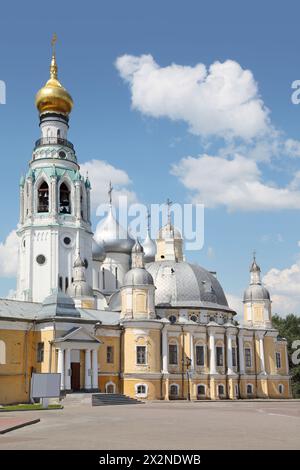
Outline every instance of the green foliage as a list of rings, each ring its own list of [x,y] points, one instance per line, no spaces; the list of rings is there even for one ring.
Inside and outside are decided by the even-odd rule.
[[[292,363],[292,355],[295,350],[296,349],[292,349],[292,343],[296,340],[300,340],[300,317],[298,317],[293,314],[289,314],[286,318],[281,317],[278,315],[273,315],[272,320],[273,326],[279,331],[279,335],[287,340],[288,344],[288,352],[290,372],[292,379],[292,384],[293,396],[300,399],[300,364],[297,365]]]
[[[18,411],[37,410],[42,410],[46,409],[41,406],[43,405],[38,403],[36,404],[29,404],[9,405],[0,407],[0,412],[11,411]],[[50,404],[47,409],[62,409],[63,407],[62,405],[58,404]]]

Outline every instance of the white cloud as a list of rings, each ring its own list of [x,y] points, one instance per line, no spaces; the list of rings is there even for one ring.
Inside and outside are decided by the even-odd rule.
[[[228,302],[229,307],[233,309],[233,310],[237,312],[237,314],[235,318],[236,321],[242,322],[243,320],[243,309],[242,298],[235,295],[234,294],[226,293],[226,297]]]
[[[237,137],[248,140],[262,135],[270,131],[269,113],[258,93],[257,85],[250,70],[244,70],[236,61],[228,60],[222,63],[216,61],[207,69],[205,65],[200,63],[192,67],[174,64],[164,67],[160,67],[151,55],[134,56],[130,55],[123,55],[116,60],[116,67],[122,77],[130,86],[132,107],[145,115],[156,117],[166,117],[172,120],[182,120],[188,124],[191,133],[204,137],[213,135],[226,138]]]
[[[182,159],[178,164],[174,164],[171,171],[187,189],[191,191],[193,202],[202,202],[208,207],[225,206],[229,211],[238,210],[265,210],[300,209],[300,191],[292,189],[291,187],[278,187],[272,184],[263,182],[261,173],[255,161],[251,160],[237,154],[233,159],[227,159],[204,154],[197,158],[193,157],[187,157]]]
[[[292,139],[287,139],[284,143],[284,149],[287,156],[294,157],[300,157],[300,141],[299,141]]]
[[[15,230],[12,230],[4,242],[0,244],[0,277],[15,277],[17,272],[18,258],[18,237]]]
[[[263,282],[270,291],[272,302],[272,312],[284,315],[292,313],[300,315],[300,260],[289,267],[282,269],[282,270],[275,268],[270,269],[263,278]]]
[[[108,190],[109,182],[111,181],[114,188],[113,195],[113,201],[116,202],[120,196],[127,196],[129,203],[136,201],[136,194],[128,188],[132,183],[127,173],[123,170],[119,169],[104,161],[94,159],[84,163],[80,166],[82,174],[88,173],[92,188],[91,195],[91,201],[92,209],[94,210],[101,204],[108,202]]]

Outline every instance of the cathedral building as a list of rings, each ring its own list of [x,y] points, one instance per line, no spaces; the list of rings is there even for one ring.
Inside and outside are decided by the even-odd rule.
[[[81,174],[73,144],[68,140],[69,118],[73,104],[71,96],[59,81],[55,52],[50,67],[50,78],[36,96],[36,104],[39,114],[40,138],[36,141],[27,173],[20,181],[20,213],[17,233],[19,238],[17,289],[15,299],[0,299],[0,404],[30,401],[31,372],[60,372],[62,392],[95,391],[124,394],[141,399],[209,399],[287,398],[291,396],[286,340],[280,337],[272,325],[270,293],[261,283],[261,271],[254,256],[250,269],[250,283],[244,294],[244,323],[239,325],[235,320],[236,312],[229,307],[223,290],[215,275],[202,267],[185,260],[181,233],[173,225],[171,219],[160,229],[155,242],[151,238],[149,229],[145,241],[133,240],[127,231],[120,226],[114,214],[110,189],[110,211],[93,234],[91,223],[91,185],[89,179]]]

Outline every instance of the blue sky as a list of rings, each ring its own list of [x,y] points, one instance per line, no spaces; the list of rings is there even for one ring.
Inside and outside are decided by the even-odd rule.
[[[69,138],[75,145],[79,161],[103,160],[126,173],[132,182],[125,188],[135,192],[139,201],[147,203],[162,202],[168,197],[177,202],[186,202],[197,199],[197,191],[169,170],[188,156],[197,159],[206,152],[212,158],[231,145],[235,148],[227,160],[231,161],[238,145],[243,145],[243,158],[256,166],[249,171],[259,170],[261,183],[277,188],[288,188],[299,168],[299,150],[288,156],[284,152],[286,139],[299,142],[300,107],[291,103],[291,82],[300,78],[299,37],[299,4],[295,1],[278,2],[202,1],[87,1],[82,4],[52,0],[51,5],[35,1],[20,2],[10,1],[0,8],[0,79],[5,81],[7,88],[7,104],[0,106],[0,124],[2,175],[0,206],[1,216],[0,240],[5,243],[6,238],[15,227],[18,217],[18,180],[27,167],[35,139],[39,138],[38,118],[33,96],[48,78],[51,34],[55,31],[58,35],[57,56],[60,79],[72,94],[75,104],[71,117]],[[141,102],[132,110],[132,88],[115,65],[116,59],[126,54],[139,58],[145,54],[151,55],[158,68],[163,69],[174,64],[193,68],[198,64],[209,66],[217,61],[233,60],[244,70],[249,68],[258,87],[256,95],[269,111],[268,119],[279,134],[280,151],[263,161],[249,156],[251,144],[238,137],[230,142],[217,132],[204,137],[201,131],[192,134],[186,119],[171,120],[170,115],[156,118],[157,110],[144,113]],[[199,196],[208,207],[205,212],[205,247],[199,252],[187,253],[187,257],[218,273],[221,283],[234,302],[240,297],[248,282],[248,269],[252,251],[256,249],[258,259],[264,273],[270,273],[268,279],[276,299],[275,308],[283,313],[293,309],[296,313],[300,313],[300,302],[297,291],[299,260],[299,206],[291,200],[298,197],[298,187],[294,187],[284,208],[267,207],[262,211],[259,201],[250,208],[231,207],[229,202],[210,208],[210,200],[206,201],[207,191]],[[0,295],[5,295],[14,286],[15,280],[1,264],[5,262],[5,244],[0,250]],[[212,174],[211,184],[217,191],[220,186],[218,176]],[[281,287],[282,280],[292,286],[290,291]],[[273,206],[279,206],[275,190]],[[260,142],[270,141],[270,137],[262,136]],[[187,170],[183,163],[178,171]]]

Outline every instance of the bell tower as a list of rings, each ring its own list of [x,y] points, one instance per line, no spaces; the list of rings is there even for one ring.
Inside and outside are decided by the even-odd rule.
[[[88,178],[81,175],[73,144],[68,140],[69,118],[73,105],[72,97],[59,81],[55,49],[56,35],[52,41],[52,55],[50,67],[50,77],[46,84],[37,93],[35,103],[39,113],[40,138],[36,141],[27,173],[20,181],[20,218],[17,232],[19,237],[19,261],[17,281],[17,299],[40,302],[54,289],[60,289],[65,292],[72,281],[72,272],[77,253],[80,251],[86,267],[86,279],[88,284],[92,286],[92,236],[90,216],[90,183]]]

